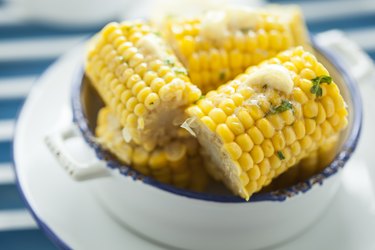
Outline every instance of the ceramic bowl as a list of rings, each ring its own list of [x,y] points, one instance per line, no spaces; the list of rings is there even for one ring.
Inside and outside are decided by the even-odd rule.
[[[92,175],[87,185],[95,191],[95,197],[106,211],[116,220],[137,234],[160,244],[186,249],[256,249],[271,246],[285,241],[302,232],[317,219],[324,210],[339,187],[339,170],[344,167],[355,149],[359,138],[362,121],[362,112],[361,99],[357,85],[347,73],[333,55],[315,45],[317,57],[327,68],[337,83],[348,106],[349,114],[349,125],[342,134],[341,144],[333,161],[321,172],[304,181],[287,188],[267,193],[258,193],[253,195],[249,202],[232,195],[227,195],[192,192],[165,184],[160,183],[149,177],[142,175],[128,166],[123,165],[115,160],[94,141],[94,132],[97,113],[102,103],[84,75],[83,71],[79,71],[74,81],[72,96],[72,101],[74,120],[87,144],[95,150],[97,161],[102,164],[96,164],[96,168],[108,167],[105,175]]]

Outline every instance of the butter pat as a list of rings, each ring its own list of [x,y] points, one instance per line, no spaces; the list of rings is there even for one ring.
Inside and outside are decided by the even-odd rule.
[[[223,39],[230,32],[240,31],[247,30],[254,30],[260,18],[259,10],[243,6],[231,6],[227,8],[222,10],[209,11],[205,15],[202,21],[200,34],[206,39],[213,41],[219,41]]]
[[[154,58],[162,59],[167,56],[163,52],[164,50],[162,49],[163,45],[161,40],[157,35],[151,34],[149,34],[144,36],[139,39],[136,45],[145,56],[148,57],[148,56]]]
[[[288,70],[284,67],[280,65],[264,65],[258,70],[250,74],[245,82],[248,85],[259,85],[263,86],[266,85],[269,87],[285,92],[286,94],[290,94],[292,92],[294,84],[293,80]]]
[[[260,21],[259,10],[253,8],[242,6],[231,6],[226,9],[226,15],[227,25],[229,29],[234,31],[237,30],[254,30],[259,22]]]
[[[203,18],[201,25],[201,32],[200,30],[202,37],[203,37],[209,40],[218,41],[225,37],[226,36],[228,31],[227,32],[226,13],[223,11],[208,11]]]

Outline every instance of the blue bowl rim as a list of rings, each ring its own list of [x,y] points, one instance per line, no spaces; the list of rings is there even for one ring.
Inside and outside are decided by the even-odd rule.
[[[342,76],[347,86],[353,102],[353,111],[354,115],[352,129],[340,152],[328,166],[321,172],[304,181],[298,183],[290,187],[266,193],[255,193],[248,202],[273,201],[281,202],[297,195],[308,191],[316,184],[322,184],[325,179],[335,174],[342,168],[349,159],[356,148],[360,136],[362,124],[362,102],[357,83],[345,70],[344,66],[339,62],[335,55],[315,42],[313,37],[312,42],[314,49],[320,52],[337,70]],[[73,112],[73,120],[78,126],[82,134],[84,139],[94,150],[98,158],[106,161],[108,167],[112,169],[118,169],[121,174],[127,177],[131,177],[135,181],[141,181],[144,183],[173,194],[190,198],[207,201],[226,203],[240,203],[247,202],[243,199],[232,195],[220,195],[196,192],[172,186],[172,185],[161,183],[150,177],[144,175],[133,169],[129,166],[122,164],[111,157],[109,157],[110,153],[102,148],[95,140],[95,136],[88,127],[88,121],[84,114],[81,99],[82,79],[84,75],[84,71],[82,67],[76,75],[74,80],[71,99]]]

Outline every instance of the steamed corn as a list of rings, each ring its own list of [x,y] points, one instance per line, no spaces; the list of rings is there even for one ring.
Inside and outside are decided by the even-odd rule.
[[[205,93],[210,90],[215,89],[221,84],[241,73],[247,68],[275,55],[280,52],[293,46],[300,45],[308,46],[307,34],[302,15],[297,6],[281,7],[277,6],[255,9],[242,6],[240,7],[230,7],[224,10],[208,11],[204,16],[193,18],[167,18],[164,28],[164,34],[173,46],[178,56],[188,69],[191,80]]]
[[[144,147],[148,150],[161,146],[167,145],[171,139],[182,136],[184,132],[177,126],[183,118],[184,110],[186,106],[193,103],[201,96],[201,92],[196,86],[191,84],[185,69],[174,55],[167,45],[159,35],[157,31],[153,30],[147,23],[140,21],[112,23],[105,26],[101,32],[92,39],[86,61],[86,73],[94,86],[106,104],[111,108],[123,127],[122,133],[126,142],[133,142]]]
[[[327,70],[311,53],[306,52],[301,46],[278,54],[275,58],[267,60],[256,66],[249,67],[244,74],[239,75],[233,80],[208,93],[203,99],[187,109],[187,113],[191,116],[186,122],[194,133],[205,150],[207,160],[211,162],[208,168],[209,172],[217,179],[221,180],[236,194],[248,200],[253,193],[268,185],[275,178],[326,143],[333,136],[337,135],[347,124],[347,110],[343,99],[337,86],[331,79]],[[287,88],[291,84],[292,88]]]
[[[120,160],[121,162],[130,166],[139,172],[147,176],[151,176],[161,182],[171,184],[178,187],[191,189],[197,191],[201,191],[205,188],[208,181],[208,176],[203,165],[203,162],[198,150],[199,148],[198,142],[193,138],[184,139],[171,141],[167,146],[161,147],[160,146],[150,151],[132,142],[126,143],[122,137],[121,126],[117,118],[108,107],[104,107],[99,111],[96,129],[96,134],[98,142]]]

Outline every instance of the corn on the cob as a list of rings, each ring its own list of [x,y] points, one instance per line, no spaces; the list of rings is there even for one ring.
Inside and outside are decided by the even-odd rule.
[[[86,63],[86,72],[92,83],[104,101],[114,112],[123,127],[123,136],[127,142],[132,141],[150,150],[154,149],[157,145],[166,145],[170,139],[178,136],[181,131],[175,124],[181,121],[186,106],[193,103],[201,96],[201,92],[196,86],[191,84],[186,71],[163,40],[146,22],[135,22],[111,23],[106,25],[103,29],[91,42]]]
[[[307,52],[301,47],[279,53],[276,57],[263,62],[257,66],[249,67],[244,74],[238,76],[227,84],[221,86],[215,91],[211,91],[195,105],[187,109],[187,113],[192,117],[186,121],[196,135],[200,143],[204,147],[208,159],[213,163],[209,169],[212,175],[221,180],[235,193],[246,199],[259,190],[270,183],[272,179],[279,175],[324,144],[331,137],[339,133],[347,125],[347,112],[344,101],[337,86],[331,79],[327,70],[311,53]]]
[[[117,118],[108,107],[104,107],[99,112],[97,121],[96,132],[97,139],[100,144],[109,151],[119,160],[123,163],[129,165],[142,174],[153,177],[157,180],[163,183],[171,184],[178,187],[191,189],[197,191],[203,191],[208,181],[208,175],[203,165],[203,161],[198,150],[198,143],[195,138],[190,138],[172,141],[166,146],[162,147],[160,146],[150,151],[146,150],[141,146],[137,145],[132,142],[126,143],[122,137],[122,127]]]
[[[247,68],[275,55],[280,52],[298,45],[308,46],[308,38],[302,15],[298,7],[293,6],[285,7],[273,7],[253,9],[242,7],[231,7],[224,10],[207,12],[205,16],[193,18],[167,18],[163,28],[165,36],[171,43],[180,59],[188,69],[191,80],[205,93],[210,90],[215,89],[223,83],[233,78]]]

